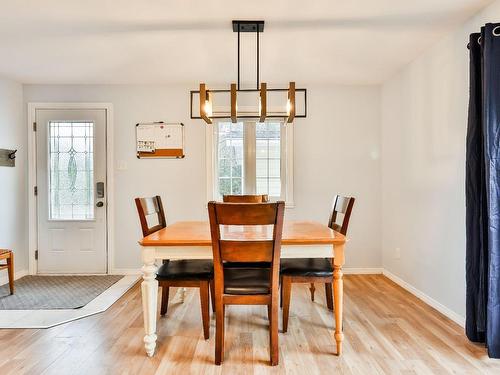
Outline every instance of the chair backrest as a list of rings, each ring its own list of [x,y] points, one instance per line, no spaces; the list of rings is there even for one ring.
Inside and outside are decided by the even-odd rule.
[[[345,197],[338,195],[336,195],[333,200],[332,206],[329,219],[328,226],[332,229],[346,235],[352,210],[356,198],[350,197]],[[337,221],[339,214],[343,214],[343,219],[341,224],[338,224]]]
[[[271,286],[275,283],[277,288],[279,277],[279,266],[285,202],[251,204],[243,203],[218,203],[211,201],[208,205],[212,242],[216,287],[223,287],[223,263],[228,262],[244,262],[249,263],[271,262]],[[270,228],[272,224],[272,235]]]
[[[135,198],[135,201],[140,221],[143,234],[144,237],[161,229],[166,227],[166,221],[163,207],[160,195],[155,197]],[[148,216],[157,214],[158,224],[150,227],[148,223]]]
[[[269,198],[267,194],[263,194],[265,195],[224,195],[223,198],[223,202],[232,203],[264,203],[269,202]]]

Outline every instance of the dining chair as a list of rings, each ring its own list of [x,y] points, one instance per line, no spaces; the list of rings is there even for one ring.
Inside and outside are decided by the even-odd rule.
[[[158,269],[156,277],[162,290],[160,315],[166,315],[168,307],[169,291],[170,287],[192,287],[199,288],[204,338],[208,340],[209,336],[210,315],[209,317],[209,295],[212,294],[212,307],[215,311],[213,287],[213,262],[209,260],[164,260],[162,266]],[[160,195],[155,197],[137,198],[135,199],[144,238],[145,237],[167,226],[164,211]],[[149,225],[148,219],[156,217],[157,224]],[[211,287],[212,293],[208,292]]]
[[[267,194],[263,194],[265,195],[223,195],[223,202],[232,203],[264,203],[269,202],[269,198]]]
[[[255,204],[237,203],[223,203],[209,202],[208,206],[212,243],[214,266],[216,317],[215,363],[219,366],[222,362],[224,355],[225,305],[267,305],[268,311],[270,338],[270,359],[271,365],[278,365],[278,317],[279,269],[284,210],[284,201],[273,203],[259,203]],[[254,263],[261,263],[266,261],[271,265],[267,268],[250,266]],[[248,266],[235,268],[229,267],[231,263],[248,264]]]
[[[10,294],[13,295],[14,293],[14,255],[13,251],[5,249],[0,249],[0,260],[4,260],[7,262],[4,264],[0,264],[0,270],[7,269],[8,273],[8,275]]]
[[[283,310],[283,332],[287,332],[291,295],[291,287],[293,283],[310,283],[311,300],[314,302],[315,282],[320,282],[325,284],[326,301],[328,309],[333,310],[333,292],[332,288],[333,274],[333,259],[323,258],[298,258],[294,259],[283,259],[281,263],[280,273],[281,279],[281,303]],[[336,195],[333,200],[330,216],[328,222],[328,226],[332,229],[345,235],[347,234],[348,226],[355,198]],[[344,216],[341,224],[336,224],[340,214]]]

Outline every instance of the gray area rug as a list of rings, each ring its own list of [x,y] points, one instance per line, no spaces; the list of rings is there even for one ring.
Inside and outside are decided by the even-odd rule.
[[[10,296],[8,284],[0,287],[0,310],[33,310],[56,309],[77,309],[83,307],[122,278],[124,277],[120,275],[104,275],[102,276],[25,276],[15,281],[15,294]]]

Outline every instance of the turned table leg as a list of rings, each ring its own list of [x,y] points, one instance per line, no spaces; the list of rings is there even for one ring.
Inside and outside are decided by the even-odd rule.
[[[339,357],[342,353],[342,342],[344,338],[343,329],[343,279],[342,266],[344,263],[344,244],[334,246],[333,285],[334,292],[335,316],[335,332],[334,336],[336,341],[337,347],[337,354]]]
[[[142,300],[145,333],[144,340],[146,352],[149,357],[153,356],[155,350],[157,337],[156,332],[157,297],[158,295],[158,282],[156,279],[156,274],[157,268],[155,264],[155,247],[142,247],[142,255],[143,265],[142,270],[143,276],[143,280],[141,284]]]

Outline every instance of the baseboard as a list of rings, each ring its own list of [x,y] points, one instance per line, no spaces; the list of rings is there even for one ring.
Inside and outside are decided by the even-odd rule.
[[[140,268],[133,269],[123,268],[125,269],[115,268],[109,272],[109,274],[116,275],[140,275],[142,271],[141,270]]]
[[[29,274],[29,271],[27,270],[22,270],[18,271],[15,271],[14,274],[14,279],[16,280]],[[4,273],[6,274],[1,273],[3,274],[0,276],[0,286],[3,285],[8,284],[8,274],[6,270],[4,270],[5,271]]]
[[[462,327],[465,327],[465,318],[461,316],[442,304],[426,294],[392,273],[384,269],[382,274],[415,296],[420,299],[428,305],[432,307]]]
[[[342,270],[343,274],[347,275],[350,274],[382,274],[383,272],[383,268],[343,268]]]

